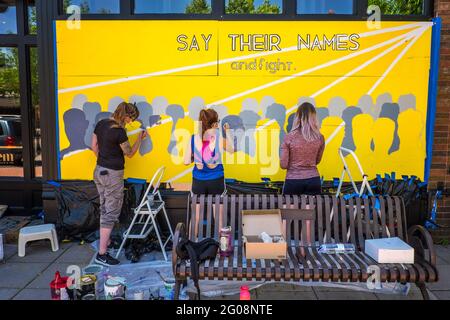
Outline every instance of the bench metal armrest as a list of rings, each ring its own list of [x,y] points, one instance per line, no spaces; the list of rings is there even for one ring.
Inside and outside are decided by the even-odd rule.
[[[431,235],[428,230],[423,227],[424,226],[416,225],[409,228],[408,233],[408,242],[414,249],[416,254],[417,254],[432,265],[436,267],[436,253]]]
[[[178,263],[178,257],[176,249],[180,240],[180,238],[185,238],[186,236],[186,227],[184,223],[178,223],[175,230],[173,239],[172,256],[172,264],[174,276],[175,276],[177,261]]]

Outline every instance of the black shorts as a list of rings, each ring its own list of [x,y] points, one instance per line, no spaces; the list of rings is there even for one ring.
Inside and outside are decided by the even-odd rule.
[[[192,187],[192,193],[198,195],[202,194],[207,195],[221,195],[224,193],[225,189],[225,182],[223,176],[222,178],[211,180],[198,180],[194,178],[193,180]]]
[[[283,193],[285,195],[321,195],[321,180],[319,176],[314,178],[301,180],[291,179],[293,180],[286,180],[284,184]]]

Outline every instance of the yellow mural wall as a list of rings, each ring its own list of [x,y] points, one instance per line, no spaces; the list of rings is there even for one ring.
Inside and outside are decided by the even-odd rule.
[[[285,172],[279,168],[279,143],[288,130],[299,101],[312,101],[317,108],[323,134],[328,143],[319,169],[322,176],[328,180],[341,175],[342,164],[338,154],[339,147],[343,146],[355,151],[369,177],[394,171],[399,175],[415,175],[423,179],[426,141],[426,122],[432,24],[427,22],[382,22],[382,29],[369,29],[366,22],[301,22],[161,21],[81,21],[80,29],[71,29],[65,21],[56,21],[56,30],[60,175],[62,179],[92,179],[96,158],[88,146],[96,121],[109,115],[121,101],[137,102],[142,118],[127,128],[131,143],[135,140],[141,126],[148,131],[150,138],[133,159],[126,159],[125,177],[150,178],[159,166],[167,166],[165,181],[191,182],[190,167],[183,166],[182,159],[185,145],[194,129],[194,121],[200,107],[207,106],[217,109],[222,121],[226,118],[240,125],[252,142],[226,158],[225,177],[248,181],[260,181],[261,176],[283,181]],[[347,158],[355,179],[361,178],[352,159]]]

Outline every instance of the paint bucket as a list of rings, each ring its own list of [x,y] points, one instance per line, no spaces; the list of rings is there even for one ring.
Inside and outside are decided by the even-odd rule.
[[[80,299],[83,300],[96,300],[96,298],[95,294],[88,294],[84,296]]]
[[[126,288],[125,283],[125,279],[120,277],[111,277],[105,281],[104,287],[104,291],[106,300],[114,300],[119,297],[125,298],[125,292]]]
[[[84,268],[83,269],[83,275],[95,275],[102,271],[104,268],[103,266],[95,264],[91,264],[93,265],[89,265]]]
[[[54,280],[50,283],[51,299],[54,300],[70,300],[69,294],[67,286],[67,282],[69,277],[61,277],[60,273],[58,270],[55,274],[55,276]]]
[[[77,296],[79,300],[84,300],[83,297],[87,295],[94,295],[95,297],[96,291],[96,287],[97,277],[94,275],[85,275],[80,277],[80,289],[77,290]]]
[[[172,300],[174,299],[174,295],[175,279],[173,278],[166,278],[164,282],[165,293],[164,298],[166,300]]]

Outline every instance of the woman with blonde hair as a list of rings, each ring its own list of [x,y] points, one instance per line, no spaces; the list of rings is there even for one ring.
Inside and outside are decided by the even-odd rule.
[[[145,130],[140,133],[136,142],[131,146],[128,140],[125,125],[130,123],[137,119],[139,115],[137,107],[133,104],[122,102],[116,109],[111,118],[99,121],[95,128],[92,140],[92,149],[97,157],[97,165],[94,172],[94,179],[100,198],[100,242],[98,254],[96,255],[95,262],[106,266],[119,264],[119,261],[111,256],[107,251],[110,241],[110,237],[113,227],[118,220],[122,209],[123,200],[124,178],[124,165],[125,161],[124,156],[131,158],[135,155],[140,146],[142,140],[146,137],[147,133]]]
[[[282,169],[287,169],[287,174],[283,190],[283,194],[288,195],[300,195],[302,194],[311,195],[321,194],[321,181],[319,172],[317,166],[321,161],[325,146],[325,141],[323,136],[320,132],[315,109],[313,105],[306,102],[301,105],[297,111],[292,130],[284,139],[281,149],[280,165]]]

